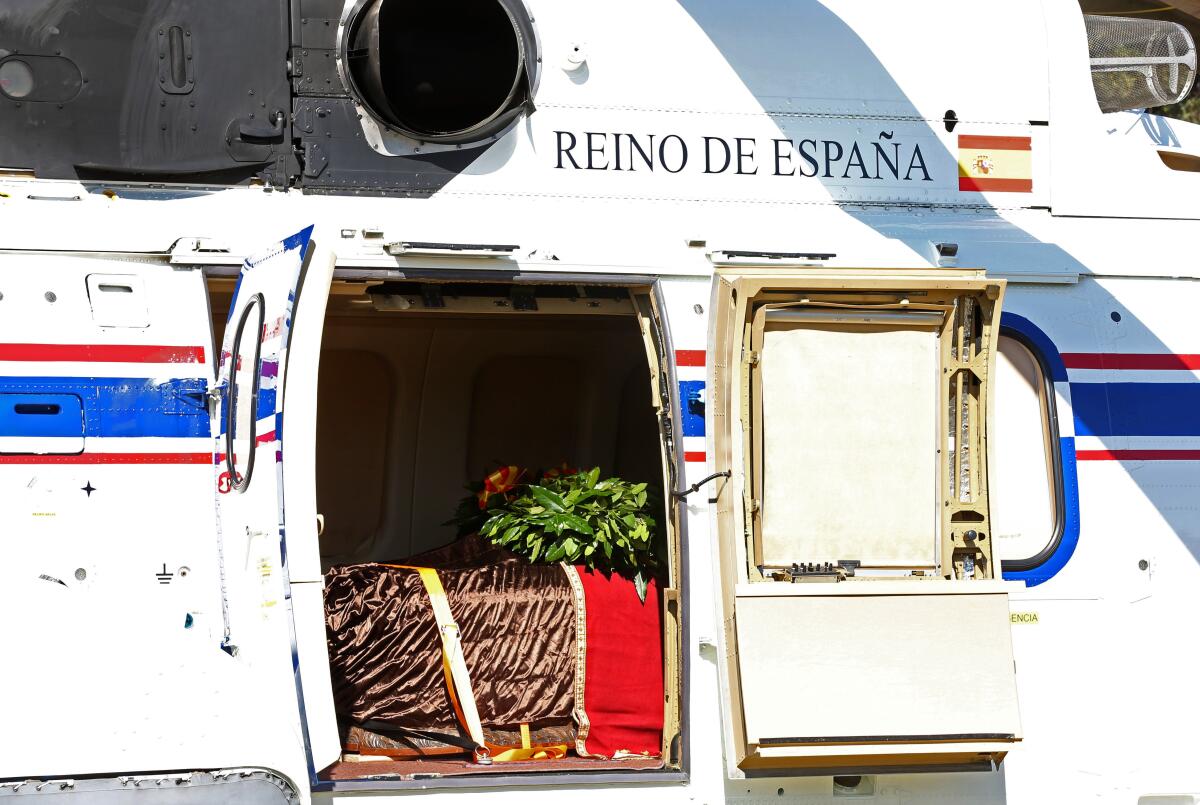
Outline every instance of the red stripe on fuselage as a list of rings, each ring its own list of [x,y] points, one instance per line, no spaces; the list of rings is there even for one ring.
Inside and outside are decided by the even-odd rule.
[[[1077,450],[1076,455],[1077,460],[1084,461],[1193,461],[1200,460],[1200,450],[1173,450],[1169,449],[1157,450],[1122,449],[1110,450],[1102,449],[1100,450]]]
[[[276,439],[276,431],[272,430],[266,433],[257,435],[255,441],[256,446],[271,442]],[[215,452],[212,457],[214,462],[218,464],[225,460],[226,453],[221,452]],[[237,459],[235,453],[234,459],[235,463]],[[222,440],[224,440],[224,434],[222,434]]]
[[[205,359],[204,347],[193,346],[137,345],[81,344],[27,344],[0,344],[0,361],[47,362],[112,362],[135,363],[203,363]]]
[[[71,455],[0,455],[0,464],[30,465],[35,464],[209,464],[212,460],[212,453],[86,453]]]
[[[959,191],[988,192],[1032,192],[1032,179],[969,177],[959,177]]]
[[[1200,370],[1200,354],[1147,353],[1061,353],[1061,357],[1066,368],[1072,369],[1115,369],[1138,370]]]
[[[676,366],[701,367],[705,366],[705,356],[706,354],[704,350],[676,350]]]
[[[1031,137],[979,135],[958,135],[958,147],[964,149],[1005,150],[1026,151],[1032,151]]]

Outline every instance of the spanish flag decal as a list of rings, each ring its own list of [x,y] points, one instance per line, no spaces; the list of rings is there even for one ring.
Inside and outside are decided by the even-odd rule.
[[[958,146],[959,190],[982,192],[1032,192],[1032,160],[1031,137],[972,135],[958,135]]]

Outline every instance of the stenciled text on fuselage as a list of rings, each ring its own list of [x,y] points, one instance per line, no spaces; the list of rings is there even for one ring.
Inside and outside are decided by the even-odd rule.
[[[900,141],[892,131],[880,131],[875,139],[866,141],[808,138],[804,139],[702,136],[691,141],[678,134],[645,134],[556,131],[556,169],[576,170],[680,173],[686,170],[707,174],[794,176],[836,180],[933,181],[920,144]]]

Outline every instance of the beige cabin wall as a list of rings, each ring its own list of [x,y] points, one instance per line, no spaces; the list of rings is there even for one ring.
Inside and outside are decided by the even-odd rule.
[[[397,559],[445,544],[455,537],[454,527],[441,525],[451,516],[468,480],[477,480],[500,464],[512,463],[533,468],[556,466],[564,461],[580,467],[601,466],[601,472],[661,486],[660,448],[644,346],[635,317],[512,315],[470,317],[367,311],[353,316],[331,312],[326,321],[318,386],[317,503],[326,525],[321,541],[323,563]]]

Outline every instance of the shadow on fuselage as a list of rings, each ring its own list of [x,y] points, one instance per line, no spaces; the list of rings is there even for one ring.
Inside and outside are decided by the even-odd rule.
[[[873,51],[846,22],[816,0],[767,0],[750,5],[732,5],[720,0],[680,0],[684,8],[768,114],[785,106],[791,119],[805,111],[805,98],[837,99],[844,103],[866,100],[887,111],[887,121],[902,117],[909,132],[919,132],[926,165],[956,166],[958,156],[946,150],[943,111],[961,107],[960,99],[947,96],[937,109],[918,109]],[[1089,352],[1118,353],[1121,339],[1135,336],[1137,346],[1131,352],[1168,355],[1173,352],[1154,332],[1154,324],[1140,319],[1103,284],[1090,277],[1091,269],[1059,244],[1043,241],[989,207],[973,209],[969,216],[931,213],[927,207],[920,218],[897,206],[856,205],[842,205],[842,213],[890,238],[903,242],[928,261],[930,242],[969,243],[984,233],[987,241],[1037,244],[1038,259],[1058,271],[1080,274],[1080,282],[1092,285],[1070,296],[1072,326],[1090,328]],[[1133,402],[1129,383],[1072,384],[1094,404],[1075,408],[1075,431],[1099,438],[1107,450],[1122,450],[1131,436],[1200,436],[1200,385],[1191,371],[1180,371],[1178,382],[1140,389],[1144,403],[1155,410],[1128,417]],[[1173,474],[1170,467],[1191,474],[1195,464],[1132,460],[1121,464],[1195,559],[1200,560],[1200,517],[1180,496],[1179,487],[1162,479]],[[1021,294],[1011,293],[1005,310],[1024,316],[1048,333],[1054,333],[1054,321],[1043,312],[1023,311],[1020,296],[1037,288],[1026,284]],[[938,59],[936,42],[916,43],[907,52],[914,58],[929,58],[929,80],[935,81],[939,70],[959,69]],[[1167,121],[1143,115],[1142,123],[1150,140],[1160,145],[1179,142]],[[844,176],[827,170],[803,181],[823,182],[832,201],[845,189]],[[1089,540],[1089,513],[1081,512],[1080,543]],[[960,265],[973,265],[979,262],[968,253],[960,256]],[[970,131],[970,120],[958,122],[955,132]],[[780,138],[786,137],[777,114],[772,116]],[[1114,573],[1127,574],[1129,567],[1113,568]],[[1113,245],[1120,236],[1114,228]]]

